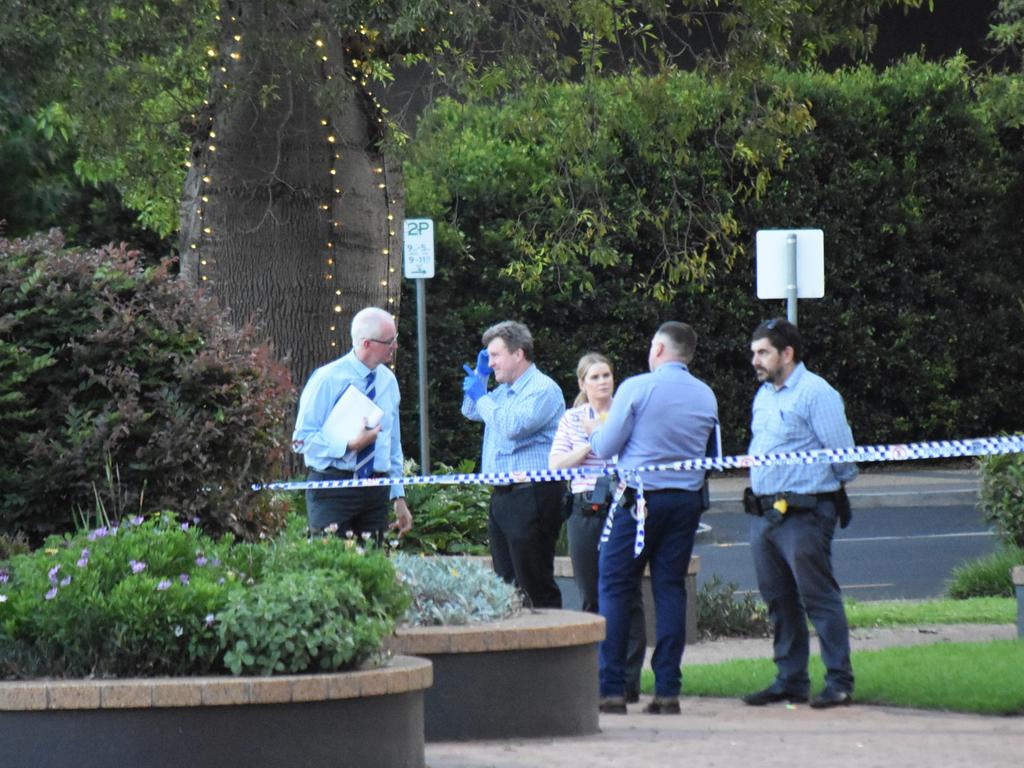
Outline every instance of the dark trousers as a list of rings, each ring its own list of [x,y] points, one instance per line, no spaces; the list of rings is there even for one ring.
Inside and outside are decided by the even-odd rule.
[[[338,525],[338,535],[345,536],[350,530],[355,537],[369,532],[379,546],[382,542],[388,519],[389,486],[379,487],[316,489],[307,489],[305,493],[308,524],[312,530],[321,530],[333,524]],[[352,471],[329,469],[322,471],[309,469],[307,480],[314,481],[351,479]]]
[[[681,689],[681,664],[685,643],[687,593],[685,582],[702,508],[700,492],[669,489],[646,493],[645,548],[639,557],[634,557],[634,543],[637,524],[631,514],[632,506],[617,510],[609,539],[601,548],[599,558],[599,597],[601,614],[606,618],[606,636],[600,647],[600,692],[602,696],[623,696],[625,691],[625,663],[628,641],[630,606],[645,568],[649,563],[656,618],[656,644],[652,659],[656,696],[667,698],[677,697]]]
[[[575,509],[566,522],[569,554],[572,562],[575,583],[582,599],[582,610],[593,613],[599,613],[598,583],[598,563],[600,535],[606,519],[604,513],[584,515],[580,509]],[[627,694],[639,694],[642,668],[646,657],[646,632],[641,585],[639,581],[630,608],[627,654],[625,665],[625,686]]]
[[[526,483],[494,487],[491,498],[488,525],[492,561],[495,572],[508,583],[514,583],[523,593],[527,605],[536,608],[561,608],[561,594],[554,578],[554,560],[555,546],[561,526],[564,484],[556,481],[537,483]]]
[[[774,658],[777,669],[776,686],[790,693],[807,694],[810,686],[808,672],[809,646],[808,618],[818,635],[827,686],[838,691],[852,693],[854,680],[850,655],[849,632],[839,587],[833,575],[831,549],[836,522],[835,503],[830,500],[819,500],[814,510],[791,511],[782,522],[774,525],[766,517],[753,517],[751,524],[751,549],[760,591],[767,606],[774,633]]]

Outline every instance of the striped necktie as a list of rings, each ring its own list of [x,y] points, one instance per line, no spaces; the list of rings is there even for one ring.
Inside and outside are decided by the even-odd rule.
[[[369,478],[373,472],[373,463],[375,443],[371,443],[359,451],[356,458],[355,478]],[[366,395],[370,400],[374,400],[375,396],[375,388],[374,383],[375,375],[375,371],[371,370],[366,378]]]

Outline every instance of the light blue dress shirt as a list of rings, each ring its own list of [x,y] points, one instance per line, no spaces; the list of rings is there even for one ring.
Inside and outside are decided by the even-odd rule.
[[[686,459],[704,458],[709,439],[718,421],[717,399],[709,386],[692,375],[684,364],[677,362],[661,364],[655,371],[625,379],[616,392],[606,422],[590,435],[593,452],[606,460],[618,453],[618,468],[627,470],[646,465],[670,463]],[[650,490],[671,489],[698,490],[703,486],[705,471],[672,471],[648,473],[642,476],[644,488]]]
[[[302,391],[293,438],[293,450],[302,454],[307,467],[321,471],[329,467],[353,471],[356,466],[356,451],[347,451],[342,457],[334,454],[321,430],[334,405],[349,386],[355,386],[364,393],[367,389],[366,378],[371,370],[358,359],[353,350],[342,357],[315,370]],[[399,411],[400,396],[396,376],[385,364],[377,366],[373,385],[375,392],[374,401],[384,412],[379,433],[374,445],[373,471],[393,477],[401,477],[403,473],[403,457],[400,432]],[[403,486],[391,486],[390,498],[404,497]]]
[[[854,443],[852,432],[846,419],[843,401],[838,392],[821,377],[807,370],[803,363],[798,363],[780,389],[770,382],[763,382],[754,398],[749,453],[756,454],[852,447]],[[759,495],[789,492],[806,494],[831,492],[839,489],[840,483],[852,481],[859,471],[854,463],[751,467],[750,473],[752,490]]]
[[[547,470],[549,453],[559,421],[565,409],[563,395],[557,384],[550,378],[542,373],[532,363],[513,384],[501,384],[474,402],[468,397],[463,397],[462,414],[471,420],[485,422],[482,453],[481,471],[485,473],[500,472]]]

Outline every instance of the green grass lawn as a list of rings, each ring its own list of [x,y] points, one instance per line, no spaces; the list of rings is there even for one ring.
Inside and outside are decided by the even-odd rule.
[[[853,652],[856,703],[1001,715],[1024,715],[1024,639],[973,643],[942,643]],[[967,623],[1012,624],[1016,621],[1016,600],[1012,598],[975,598],[963,600],[847,602],[847,615],[851,628],[866,628]],[[776,673],[770,657],[705,665],[683,664],[683,694],[690,696],[738,697],[769,685]],[[819,656],[811,657],[810,674],[815,690],[821,688],[824,672]],[[650,692],[653,682],[649,672],[644,673],[644,690]]]
[[[1024,640],[1007,640],[981,643],[942,643],[920,646],[898,647],[852,653],[856,680],[855,699],[857,703],[967,712],[982,714],[1017,715],[1024,714]],[[738,697],[766,686],[775,678],[775,668],[770,658],[753,660],[741,660],[709,665],[684,665],[683,695],[699,696]],[[820,687],[824,671],[819,656],[812,656],[810,668],[811,679]]]

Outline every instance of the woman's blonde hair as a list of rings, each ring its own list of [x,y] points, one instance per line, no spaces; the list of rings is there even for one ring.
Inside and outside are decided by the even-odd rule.
[[[589,352],[581,357],[577,366],[577,378],[580,383],[584,379],[589,371],[594,365],[603,363],[608,366],[610,371],[614,373],[610,360],[600,353],[594,352]],[[585,391],[581,383],[580,390],[572,406],[577,407],[587,403],[588,399]]]

